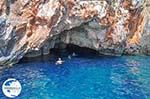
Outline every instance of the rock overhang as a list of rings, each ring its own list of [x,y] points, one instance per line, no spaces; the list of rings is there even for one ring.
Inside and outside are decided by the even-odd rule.
[[[56,35],[58,38],[66,29],[67,31],[65,34],[66,37],[62,36],[62,38],[67,40],[67,43],[73,43],[80,46],[86,47],[90,47],[91,49],[95,49],[105,54],[112,53],[117,53],[121,54],[125,52],[131,54],[135,52],[130,47],[134,47],[137,53],[139,52],[139,48],[142,36],[144,32],[143,31],[145,27],[145,23],[147,19],[143,14],[146,8],[145,3],[149,3],[148,1],[140,0],[115,0],[117,1],[109,0],[50,0],[10,0],[12,1],[6,0],[0,0],[0,18],[1,22],[0,27],[1,34],[4,38],[5,41],[8,40],[7,44],[0,43],[5,48],[1,48],[1,60],[5,60],[2,64],[10,63],[14,60],[18,60],[24,56],[28,52],[36,50],[40,50],[40,48],[44,46],[47,41],[56,42],[48,39],[54,39]],[[82,27],[82,29],[86,31],[82,35],[82,32],[75,35],[78,31],[73,28]],[[5,18],[7,22],[4,28],[2,23]],[[69,38],[75,41],[70,42]],[[82,37],[83,35],[88,37]],[[10,33],[13,35],[8,35]],[[11,49],[12,50],[6,50]]]

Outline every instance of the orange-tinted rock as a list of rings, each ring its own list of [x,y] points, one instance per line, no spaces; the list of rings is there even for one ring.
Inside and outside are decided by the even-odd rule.
[[[82,45],[83,47],[87,47],[91,46],[90,48],[98,50],[103,49],[113,49],[119,53],[123,52],[124,49],[129,47],[133,45],[138,45],[142,36],[143,31],[146,18],[141,14],[143,10],[144,5],[141,0],[127,0],[116,0],[109,2],[106,0],[97,1],[95,0],[91,1],[77,0],[16,0],[12,3],[7,0],[0,0],[0,17],[6,19],[7,23],[3,26],[0,27],[3,34],[5,36],[12,39],[14,38],[18,38],[20,39],[15,39],[17,43],[13,44],[9,54],[0,56],[0,60],[13,60],[11,55],[14,55],[14,58],[19,59],[26,53],[31,50],[40,49],[48,39],[53,39],[54,35],[58,36],[66,30],[68,31],[76,27],[79,27],[83,25],[84,28],[91,37],[88,39],[96,40],[96,44],[92,42],[87,43],[92,45],[86,45],[86,43]],[[84,40],[75,44],[81,46],[80,43],[85,41]],[[121,52],[119,48],[116,50],[116,46],[121,47]],[[84,24],[88,24],[91,23],[93,24],[89,26]],[[124,41],[126,44],[121,45]],[[12,38],[10,34],[14,35]],[[85,27],[90,29],[86,30]],[[74,39],[73,35],[71,38]],[[69,43],[69,40],[66,41]]]

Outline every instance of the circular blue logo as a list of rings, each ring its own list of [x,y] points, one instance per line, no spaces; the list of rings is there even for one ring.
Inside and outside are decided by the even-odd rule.
[[[21,92],[22,87],[21,86],[20,82],[17,80],[13,78],[10,78],[8,79],[4,82],[2,86],[2,90],[5,96],[10,98],[14,98],[18,96]]]

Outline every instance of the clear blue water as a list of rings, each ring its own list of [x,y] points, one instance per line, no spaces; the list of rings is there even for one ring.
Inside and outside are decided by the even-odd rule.
[[[70,60],[66,57],[62,57],[63,60],[65,60],[65,64],[55,66],[56,57],[50,57],[46,60],[25,62],[21,62],[11,68],[7,68],[2,70],[0,74],[0,87],[4,81],[8,78],[12,78],[12,77],[17,79],[21,82],[22,86],[22,91],[20,95],[15,99],[150,99],[150,57],[146,56],[123,56],[119,57],[95,56],[77,56],[79,57],[74,57]],[[0,90],[0,99],[6,99],[6,97],[2,94],[2,90]]]

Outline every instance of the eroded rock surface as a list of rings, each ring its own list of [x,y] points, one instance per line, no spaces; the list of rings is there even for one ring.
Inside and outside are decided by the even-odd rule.
[[[88,0],[1,0],[0,3],[0,65],[9,64],[16,62],[20,59],[27,53],[34,52],[39,55],[47,53],[49,49],[54,47],[58,43],[72,44],[77,45],[81,47],[87,47],[95,50],[102,54],[109,55],[134,54],[144,53],[146,54],[150,52],[149,38],[150,32],[148,19],[149,19],[149,0]]]

